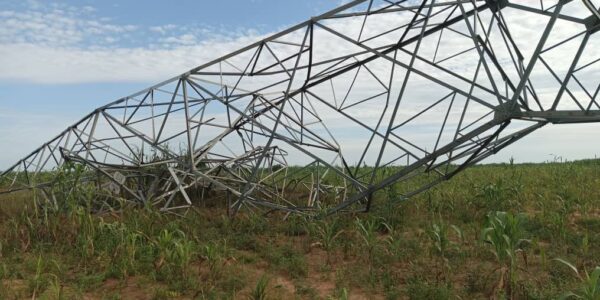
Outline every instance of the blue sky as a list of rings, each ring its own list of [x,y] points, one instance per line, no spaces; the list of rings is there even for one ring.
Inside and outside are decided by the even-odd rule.
[[[226,40],[231,42],[230,49],[246,44],[260,37],[299,22],[337,6],[340,1],[322,0],[263,0],[179,1],[175,4],[170,1],[103,1],[93,0],[71,1],[40,1],[0,0],[0,53],[4,59],[0,64],[0,144],[4,150],[0,158],[0,170],[29,152],[96,107],[183,72],[207,60],[190,58],[181,59],[182,55],[194,56],[194,50],[182,50],[199,43]],[[148,62],[127,63],[128,58],[137,54],[149,56],[159,52],[164,62],[153,75],[146,76],[140,73],[153,66],[138,67]],[[105,57],[111,57],[113,65],[99,72],[93,65],[72,68],[80,61],[95,61],[101,68]],[[225,53],[213,52],[201,56],[215,58]],[[171,56],[180,57],[171,67],[167,67]],[[111,51],[124,53],[120,59],[111,56]],[[55,61],[70,55],[76,58],[71,61]]]
[[[264,36],[329,10],[344,2],[340,0],[262,0],[176,1],[123,1],[91,0],[67,1],[0,0],[0,148],[0,169],[5,168],[98,106],[147,87],[257,40]],[[507,161],[512,155],[519,161],[546,161],[556,154],[569,159],[592,157],[600,153],[597,143],[586,142],[597,138],[598,125],[570,125],[547,128],[505,151],[491,161]]]
[[[257,36],[270,33],[300,22],[311,16],[324,12],[337,6],[340,1],[324,0],[261,0],[179,1],[174,5],[169,1],[105,1],[91,0],[69,1],[42,1],[0,0],[0,11],[6,14],[0,16],[0,24],[12,23],[0,30],[0,41],[6,44],[23,43],[45,46],[51,48],[83,50],[100,49],[171,49],[202,41],[224,39],[235,39],[241,36]],[[3,109],[22,109],[28,106],[32,112],[64,111],[90,109],[98,101],[108,101],[147,87],[164,77],[144,79],[133,77],[127,80],[106,78],[86,80],[67,79],[63,82],[56,82],[51,74],[39,77],[33,76],[11,76],[11,71],[0,65],[0,99]],[[77,24],[73,26],[58,26],[54,32],[11,22],[36,14],[42,14],[40,25],[45,25],[56,19],[78,22],[85,20],[99,25],[93,33],[80,32],[87,24]],[[67,33],[63,27],[71,29],[74,35],[82,35],[70,42],[68,38],[58,41],[52,40],[54,34],[61,39]],[[18,69],[27,69],[34,74],[36,65],[23,65]],[[167,76],[174,76],[187,70],[177,69]],[[10,15],[21,14],[17,19]],[[214,57],[225,53],[214,53]],[[39,37],[47,35],[45,40]],[[198,59],[197,64],[204,62]]]

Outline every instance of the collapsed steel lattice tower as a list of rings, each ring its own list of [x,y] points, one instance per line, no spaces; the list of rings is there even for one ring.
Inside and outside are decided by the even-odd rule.
[[[98,108],[4,172],[1,177],[8,186],[2,193],[31,189],[41,190],[51,202],[53,180],[41,175],[69,160],[83,165],[96,173],[95,181],[115,196],[136,203],[149,203],[167,211],[192,205],[191,189],[227,202],[233,214],[244,208],[303,213],[369,210],[373,193],[399,182],[402,200],[430,188],[549,123],[600,122],[600,106],[597,100],[600,87],[600,24],[599,3],[587,0],[559,1],[474,0],[428,1],[357,0],[140,92]]]

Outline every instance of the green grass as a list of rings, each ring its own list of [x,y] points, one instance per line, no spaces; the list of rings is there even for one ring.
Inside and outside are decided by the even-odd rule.
[[[452,180],[406,201],[390,205],[387,200],[396,198],[407,186],[394,186],[376,193],[373,211],[367,214],[346,214],[315,221],[296,216],[283,221],[275,215],[267,218],[242,214],[233,219],[226,218],[222,204],[190,210],[185,217],[161,214],[148,208],[126,208],[121,212],[102,215],[89,214],[85,201],[69,198],[57,209],[34,209],[32,193],[23,193],[0,196],[0,298],[91,299],[282,299],[299,298],[344,299],[356,297],[382,299],[477,299],[489,297],[523,299],[554,299],[564,295],[591,295],[598,284],[597,276],[600,263],[600,161],[589,160],[566,163],[512,165],[506,164],[479,166],[469,169]],[[79,195],[91,196],[88,189],[82,188]]]

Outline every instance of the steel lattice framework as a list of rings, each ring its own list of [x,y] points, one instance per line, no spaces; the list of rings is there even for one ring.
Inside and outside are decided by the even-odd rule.
[[[91,179],[115,196],[136,203],[149,203],[167,211],[188,207],[194,202],[189,192],[201,190],[201,196],[225,200],[232,214],[243,208],[312,214],[316,212],[368,211],[374,193],[394,184],[400,184],[401,200],[426,190],[490,156],[548,123],[599,122],[600,56],[600,24],[599,3],[587,0],[559,1],[474,0],[428,1],[357,0],[290,28],[143,91],[101,106],[1,174],[8,186],[2,193],[31,189],[40,190],[52,202],[53,179],[42,175],[70,160],[84,165],[96,175]]]

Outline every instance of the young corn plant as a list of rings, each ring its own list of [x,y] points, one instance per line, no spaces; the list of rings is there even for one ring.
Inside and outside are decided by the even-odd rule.
[[[590,251],[590,242],[589,235],[587,232],[583,237],[581,243],[581,248],[583,256],[586,257],[589,255]]]
[[[463,234],[462,230],[458,227],[454,225],[449,226],[443,222],[438,223],[440,224],[434,223],[428,233],[432,243],[432,247],[431,252],[437,255],[441,258],[447,263],[447,254],[450,249],[454,249],[458,250],[460,244],[463,240]],[[452,229],[460,242],[455,242],[449,238],[449,229]]]
[[[209,268],[212,272],[216,270],[218,264],[221,260],[221,257],[218,249],[218,245],[215,243],[210,243],[206,245],[205,245],[203,249],[203,258],[208,264]]]
[[[81,257],[84,264],[84,268],[87,268],[88,262],[96,253],[95,240],[97,237],[96,233],[99,226],[94,220],[93,215],[83,208],[79,208],[73,216],[72,221],[77,224],[78,228],[75,247]]]
[[[575,299],[592,300],[596,300],[600,299],[600,266],[597,266],[590,274],[585,269],[582,275],[576,267],[572,264],[564,260],[557,258],[555,260],[565,265],[574,271],[574,272],[580,281],[581,286],[578,290],[574,291],[569,291],[562,295],[561,299]]]
[[[548,261],[547,257],[546,248],[538,241],[540,240],[534,239],[531,244],[532,248],[537,250],[539,253],[541,268],[546,271],[547,271],[548,267]]]
[[[223,271],[221,267],[224,263],[226,259],[229,250],[227,246],[226,240],[221,242],[217,241],[210,242],[202,248],[201,258],[207,263],[210,273],[210,277],[214,279],[218,279]]]
[[[178,241],[175,245],[175,257],[171,259],[173,264],[180,270],[183,275],[187,275],[190,263],[192,260],[194,253],[193,242],[183,239]]]
[[[409,247],[410,241],[404,237],[402,231],[392,226],[387,225],[387,222],[382,225],[385,226],[388,233],[385,239],[385,250],[389,258],[396,260],[406,257],[410,250]]]
[[[349,298],[349,294],[347,289],[345,288],[340,289],[342,290],[338,290],[333,294],[335,295],[331,295],[326,298],[328,300],[348,300]]]
[[[262,275],[264,276],[261,276],[251,294],[249,298],[249,299],[254,300],[266,300],[268,296],[268,285],[270,280],[269,279],[266,275]]]
[[[159,234],[155,242],[155,246],[158,251],[158,259],[154,263],[155,268],[160,271],[163,267],[167,261],[168,257],[171,257],[172,247],[176,238],[175,232],[170,231],[164,228]]]
[[[374,259],[378,244],[377,231],[380,225],[382,225],[389,229],[390,227],[386,224],[376,219],[362,220],[358,218],[355,221],[358,233],[362,240],[365,248],[367,252],[367,258],[372,266]]]
[[[50,285],[47,292],[45,293],[47,297],[46,298],[59,300],[66,299],[64,294],[63,287],[58,277],[59,276],[53,275],[55,274],[50,274],[51,279],[50,281]]]
[[[155,239],[147,238],[152,241],[152,245],[151,250],[147,249],[152,253],[151,256],[154,260],[154,274],[158,280],[166,282],[171,290],[180,292],[189,289],[193,286],[194,282],[191,275],[191,263],[197,253],[195,243],[186,237],[185,233],[179,229],[162,229]]]
[[[343,288],[340,294],[339,299],[340,300],[348,300],[349,298],[349,294],[347,289],[345,288]]]
[[[120,222],[108,223],[101,221],[98,228],[98,239],[94,244],[99,248],[98,251],[102,251],[111,257],[110,270],[111,275],[121,278],[125,278],[137,272],[139,268],[139,262],[140,252],[144,243],[144,237],[139,233],[134,231],[125,224]]]
[[[169,277],[176,277],[174,278],[185,277],[189,272],[189,266],[194,254],[194,245],[192,241],[188,240],[183,232],[179,230],[171,231],[167,229],[163,229],[160,233],[155,243],[155,245],[158,250],[159,255],[154,264],[156,269]]]
[[[46,278],[44,273],[43,273],[45,266],[44,260],[43,260],[41,255],[39,255],[36,261],[35,272],[34,276],[29,279],[29,287],[32,293],[32,298],[35,299],[40,292],[45,288],[46,282]]]
[[[124,226],[124,230],[122,240],[122,251],[121,257],[123,260],[123,265],[126,271],[126,275],[137,272],[137,264],[140,250],[143,243],[143,237],[139,233],[128,230]]]
[[[335,219],[331,221],[321,221],[314,223],[313,230],[316,236],[318,237],[320,245],[327,253],[327,265],[331,263],[330,256],[331,251],[335,248],[337,238],[344,232],[338,227],[340,227],[337,219]]]
[[[497,270],[500,274],[500,278],[496,289],[503,289],[510,298],[513,298],[513,291],[517,281],[517,276],[518,262],[517,258],[518,254],[522,255],[527,264],[527,259],[524,246],[531,242],[524,238],[524,216],[519,214],[515,215],[507,212],[492,212],[487,214],[487,223],[481,234],[483,242],[491,246],[491,250],[494,254],[500,266]]]
[[[10,274],[10,272],[7,265],[3,262],[4,263],[0,263],[0,281],[1,281],[8,278]],[[1,296],[0,299],[2,299]]]

